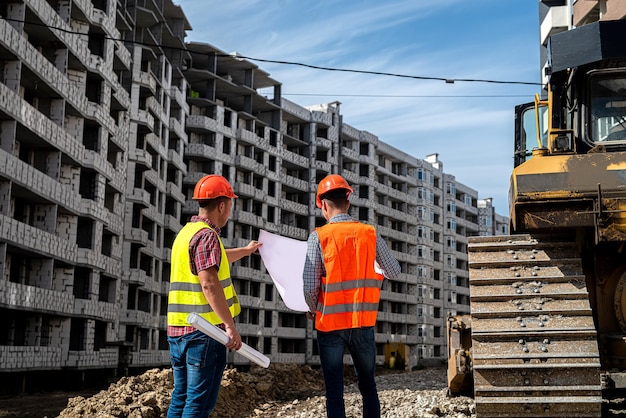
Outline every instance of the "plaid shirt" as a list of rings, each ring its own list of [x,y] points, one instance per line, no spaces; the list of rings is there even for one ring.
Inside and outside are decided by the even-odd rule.
[[[221,250],[218,237],[222,230],[214,224],[208,219],[197,216],[193,216],[190,222],[204,222],[213,229],[215,233],[210,229],[203,229],[194,235],[190,241],[189,246],[189,256],[191,272],[195,275],[200,271],[215,267],[219,268],[221,261]]]
[[[306,302],[311,312],[315,314],[317,306],[321,283],[321,278],[326,275],[321,246],[317,231],[313,231],[310,235],[307,242],[307,250],[303,274],[303,288]],[[377,232],[376,235],[376,261],[384,273],[384,277],[393,278],[399,275],[401,271],[399,263],[392,255],[385,241]],[[348,222],[353,220],[349,214],[338,214],[331,218],[327,223],[344,222]]]
[[[190,262],[189,266],[191,271],[194,275],[198,275],[198,272],[214,267],[219,268],[221,261],[221,249],[219,243],[218,237],[221,232],[220,228],[207,219],[199,216],[193,216],[189,222],[204,222],[213,229],[202,229],[191,238],[189,245],[189,258]],[[172,337],[185,335],[197,330],[191,326],[168,326],[167,331],[167,335]]]

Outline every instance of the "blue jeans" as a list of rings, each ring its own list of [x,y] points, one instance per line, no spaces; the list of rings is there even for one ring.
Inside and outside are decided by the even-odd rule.
[[[173,369],[174,388],[167,416],[169,418],[205,418],[209,416],[216,404],[222,377],[226,362],[226,347],[200,331],[197,331],[178,337],[167,337],[170,348],[170,356]]]
[[[347,347],[353,360],[355,371],[358,381],[358,385],[363,401],[363,418],[380,418],[380,404],[375,381],[376,357],[376,351],[374,327],[365,327],[327,332],[317,332],[317,338],[321,363],[326,390],[326,406],[328,418],[345,418],[343,367],[343,357],[345,348]]]

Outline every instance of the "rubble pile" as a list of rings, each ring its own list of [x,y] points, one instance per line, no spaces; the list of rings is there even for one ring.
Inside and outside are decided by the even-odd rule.
[[[124,377],[109,386],[108,390],[103,390],[91,397],[87,398],[80,396],[68,399],[68,407],[59,413],[59,418],[98,417],[102,418],[115,417],[142,418],[155,418],[166,417],[173,386],[173,378],[171,369],[160,370],[152,369],[138,376]]]
[[[230,368],[225,371],[217,405],[212,416],[223,418],[246,418],[296,417],[301,418],[325,416],[325,404],[323,379],[320,370],[305,365],[273,364],[267,370],[253,365],[247,373]],[[88,398],[76,397],[70,399],[66,408],[60,413],[59,418],[165,418],[173,387],[172,369],[152,369],[139,376],[122,378],[108,388]],[[436,367],[410,372],[389,371],[382,369],[377,378],[383,417],[449,417],[458,418],[475,417],[473,400],[466,398],[449,398],[446,394],[445,368]],[[346,410],[348,416],[361,416],[361,399],[351,369],[346,368]]]

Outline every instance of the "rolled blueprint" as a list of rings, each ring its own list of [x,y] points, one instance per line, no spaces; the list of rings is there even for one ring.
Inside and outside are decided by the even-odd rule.
[[[222,344],[226,345],[229,341],[229,337],[224,331],[212,324],[195,312],[193,312],[188,315],[187,322],[191,325]],[[243,342],[241,348],[236,352],[262,367],[266,368],[269,366],[270,362],[269,358]]]

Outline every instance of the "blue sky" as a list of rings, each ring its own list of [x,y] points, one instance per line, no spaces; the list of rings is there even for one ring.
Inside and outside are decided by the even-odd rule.
[[[540,83],[538,0],[311,0],[174,0],[184,11],[193,29],[188,32],[187,41],[207,42],[227,52],[238,52],[246,57],[306,63],[317,66],[453,79],[478,79]],[[438,153],[446,173],[479,192],[479,198],[492,197],[498,213],[508,216],[508,189],[513,160],[514,105],[531,101],[534,94],[540,92],[540,86],[473,82],[446,82],[310,69],[296,66],[257,62],[260,67],[281,83],[283,96],[301,106],[340,101],[344,122],[358,129],[369,131],[385,142],[417,158],[425,158],[427,154]]]

